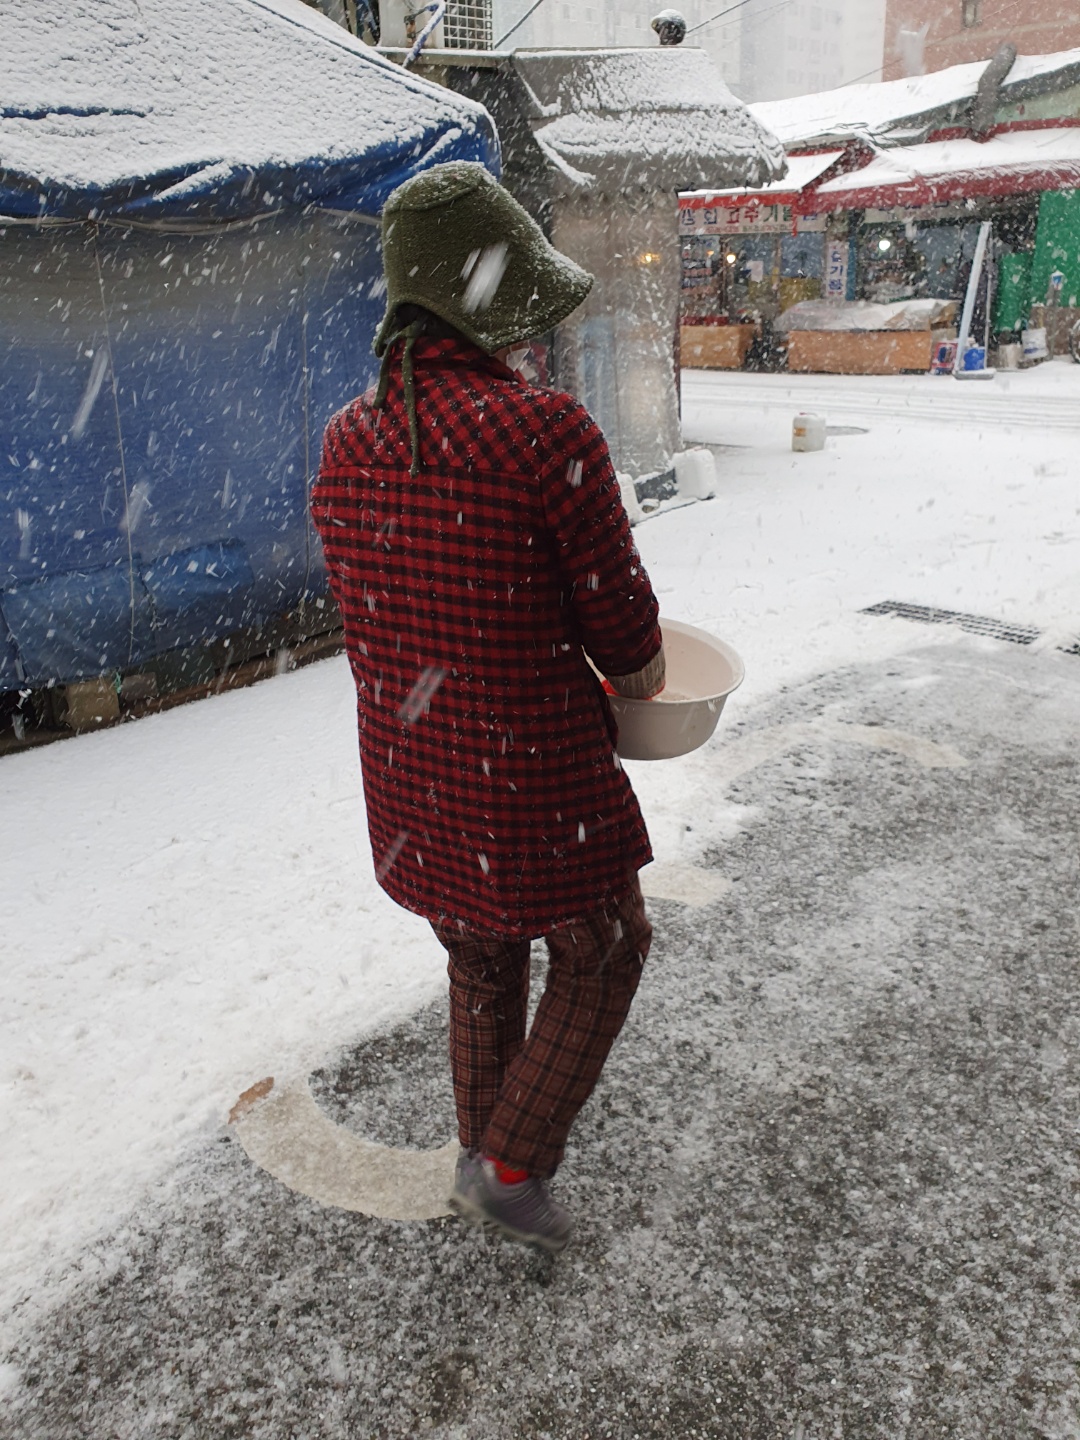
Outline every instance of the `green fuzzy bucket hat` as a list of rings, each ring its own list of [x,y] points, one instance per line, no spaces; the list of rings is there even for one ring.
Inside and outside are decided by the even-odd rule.
[[[499,182],[479,163],[458,161],[436,165],[401,185],[389,196],[382,217],[383,259],[387,283],[387,311],[375,341],[375,353],[381,357],[398,332],[394,316],[398,306],[408,302],[433,312],[487,353],[539,335],[553,328],[581,304],[592,287],[593,277],[550,244],[537,224]]]

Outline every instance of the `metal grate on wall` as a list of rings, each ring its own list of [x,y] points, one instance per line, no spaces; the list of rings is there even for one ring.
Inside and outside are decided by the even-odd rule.
[[[887,615],[927,624],[950,624],[969,632],[1021,645],[1030,645],[1040,638],[1042,631],[1036,626],[1008,623],[992,618],[935,607],[895,601],[884,601],[866,608],[861,613],[872,615]],[[1080,640],[1075,644],[1058,646],[1064,653],[1080,656]]]
[[[491,0],[449,0],[444,19],[444,43],[447,48],[460,49],[491,49],[493,42],[492,7]]]

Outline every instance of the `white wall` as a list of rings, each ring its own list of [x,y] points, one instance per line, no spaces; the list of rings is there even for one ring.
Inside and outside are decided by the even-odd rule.
[[[677,8],[691,27],[709,19],[736,0],[654,0],[597,0],[584,4],[577,0],[544,0],[537,10],[511,37],[507,45],[517,47],[652,47],[659,43],[649,24],[653,16],[663,8]],[[710,53],[726,82],[734,88],[740,77],[741,59],[739,38],[741,16],[738,12],[688,36],[688,43],[699,44]],[[532,0],[494,0],[495,36],[500,38],[530,7]]]
[[[737,0],[600,0],[585,5],[576,0],[545,0],[509,40],[511,46],[537,47],[654,45],[658,42],[648,23],[657,11],[670,5],[682,12],[692,30],[687,41],[707,49],[730,88],[747,101],[778,98],[837,87],[860,78],[879,79],[884,43],[885,0],[750,0],[731,12]],[[495,35],[499,38],[528,10],[532,0],[495,0]]]

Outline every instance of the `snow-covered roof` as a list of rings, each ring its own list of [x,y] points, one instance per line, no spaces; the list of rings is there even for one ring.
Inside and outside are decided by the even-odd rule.
[[[1006,195],[1047,188],[1080,187],[1080,126],[1006,132],[983,142],[962,138],[891,149],[878,155],[865,168],[827,180],[813,193],[813,204],[825,210],[855,206],[882,207],[926,204],[978,193]]]
[[[481,106],[396,67],[299,0],[67,0],[61,5],[4,0],[0,57],[0,215],[83,217],[92,214],[151,219],[207,215],[246,215],[302,203],[376,215],[390,190],[419,168],[440,160],[466,158],[498,165],[498,143],[490,117]]]
[[[784,197],[797,195],[807,186],[824,174],[845,152],[841,150],[833,150],[789,157],[787,171],[783,178],[749,189],[742,187],[714,190],[702,190],[685,193],[681,197],[684,202],[700,200],[704,203],[734,197],[760,197],[775,202]]]
[[[913,132],[928,128],[919,122],[933,120],[937,126],[960,117],[975,98],[987,61],[959,65],[925,75],[892,81],[851,85],[835,90],[750,106],[752,113],[790,149],[815,143],[825,144],[857,135],[883,140],[900,141]],[[1009,99],[1011,92],[1043,87],[1053,76],[1080,78],[1080,49],[1044,56],[1018,57],[1002,87],[1003,98]]]
[[[552,164],[561,187],[569,192],[585,189],[606,193],[642,188],[676,191],[708,186],[759,186],[784,174],[782,146],[726,87],[705,51],[694,47],[654,47],[646,50],[515,51],[514,66],[536,100],[533,118],[534,135]]]

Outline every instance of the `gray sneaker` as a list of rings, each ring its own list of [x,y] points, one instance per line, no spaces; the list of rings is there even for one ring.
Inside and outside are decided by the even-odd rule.
[[[457,1162],[454,1190],[447,1203],[465,1221],[483,1226],[490,1226],[509,1237],[553,1253],[563,1251],[569,1239],[573,1224],[567,1212],[552,1199],[544,1181],[534,1176],[513,1185],[500,1182],[492,1162],[463,1150]]]

